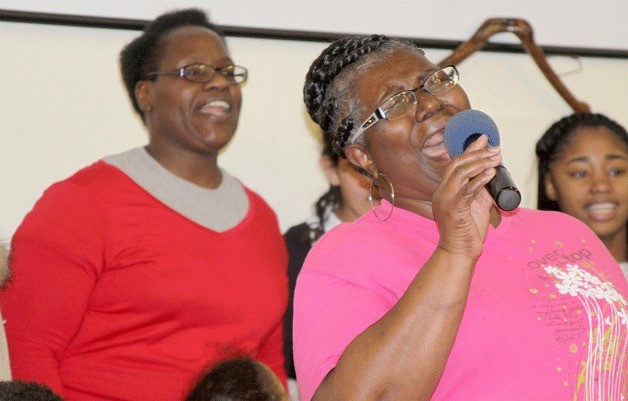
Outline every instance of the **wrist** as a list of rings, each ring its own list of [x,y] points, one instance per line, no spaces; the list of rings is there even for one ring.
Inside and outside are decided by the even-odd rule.
[[[481,252],[477,253],[477,255],[473,252],[471,252],[462,248],[447,246],[443,244],[439,243],[435,252],[439,254],[439,258],[442,258],[452,265],[457,266],[475,266],[480,256]]]

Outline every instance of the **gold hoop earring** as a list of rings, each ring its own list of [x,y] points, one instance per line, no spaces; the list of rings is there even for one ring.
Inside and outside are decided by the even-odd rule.
[[[385,178],[390,188],[391,198],[391,208],[389,212],[386,217],[382,219],[376,212],[376,207],[373,200],[374,198],[372,193],[374,186],[378,188],[380,187],[375,184],[375,178],[372,178],[370,185],[369,191],[369,195],[368,199],[372,207],[372,210],[374,214],[379,221],[384,221],[388,220],[391,216],[394,209],[395,203],[395,193],[394,188],[392,183],[383,173],[379,173],[377,180],[381,177]]]

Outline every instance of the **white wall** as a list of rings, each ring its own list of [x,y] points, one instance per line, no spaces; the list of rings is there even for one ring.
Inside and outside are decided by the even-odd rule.
[[[145,143],[146,137],[142,124],[134,115],[119,77],[117,59],[120,49],[139,33],[135,32],[0,22],[0,238],[10,237],[25,214],[47,186],[105,155],[122,151]],[[220,159],[222,165],[265,198],[277,212],[283,230],[307,217],[312,203],[327,187],[317,165],[319,149],[312,126],[302,106],[302,84],[307,67],[327,44],[255,39],[227,38],[234,60],[250,69],[251,79],[243,88],[244,101],[238,133]],[[535,205],[534,143],[551,122],[572,111],[540,73],[530,57],[523,54],[486,53],[477,53],[460,65],[461,83],[471,98],[473,106],[490,114],[500,129],[506,164],[524,194],[523,205]],[[593,111],[603,112],[627,127],[628,59],[582,58],[580,71],[563,77],[563,81],[576,97],[590,104]],[[577,61],[566,57],[557,57],[550,60],[560,74],[579,68]],[[428,57],[437,62],[450,53],[444,50],[427,50]],[[528,2],[532,8],[542,8],[545,2]],[[596,31],[605,33],[608,24],[601,24]],[[617,22],[621,15],[608,17]],[[479,17],[476,26],[484,21]],[[8,8],[0,1],[0,8]]]
[[[0,8],[28,11],[152,20],[167,9],[191,7],[200,7],[211,11],[212,20],[223,25],[339,33],[379,33],[392,35],[435,39],[466,40],[486,18],[517,17],[533,22],[539,45],[549,45],[594,48],[625,49],[628,38],[628,28],[625,22],[628,11],[628,2],[624,0],[130,0],[87,1],[83,0],[0,0]],[[495,40],[509,42],[511,37],[505,36]]]

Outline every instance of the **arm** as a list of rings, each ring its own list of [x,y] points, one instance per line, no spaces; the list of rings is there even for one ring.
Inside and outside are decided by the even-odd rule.
[[[494,176],[494,168],[501,160],[501,155],[484,148],[487,144],[486,137],[482,137],[468,148],[466,152],[452,161],[445,172],[442,183],[434,195],[432,209],[440,234],[440,241],[436,250],[422,268],[398,302],[381,318],[358,335],[343,352],[335,368],[329,372],[316,391],[312,399],[317,401],[352,400],[358,401],[383,400],[429,400],[437,387],[455,339],[464,311],[475,264],[480,255],[487,230],[493,201],[483,187]]]
[[[6,327],[13,378],[28,381],[35,381],[48,385],[54,392],[64,395],[60,370],[65,350],[79,329],[102,260],[99,224],[100,220],[92,208],[92,202],[73,188],[63,184],[49,189],[27,216],[13,238],[11,260],[14,275],[10,283],[3,292],[1,298],[3,315],[7,322]]]

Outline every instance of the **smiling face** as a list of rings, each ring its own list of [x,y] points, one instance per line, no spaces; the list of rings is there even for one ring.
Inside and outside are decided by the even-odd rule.
[[[583,127],[574,132],[569,142],[555,160],[551,162],[548,175],[545,180],[545,187],[548,197],[558,203],[562,211],[577,218],[586,224],[603,240],[626,230],[626,222],[628,218],[628,146],[605,127]]]
[[[167,75],[158,76],[154,81],[143,80],[138,83],[135,91],[138,102],[144,113],[150,136],[150,147],[157,152],[184,150],[199,153],[216,155],[232,138],[237,126],[241,102],[241,93],[239,85],[230,82],[217,71],[210,81],[205,83],[192,82],[182,77]],[[217,34],[206,28],[194,26],[186,26],[173,30],[164,37],[165,44],[158,65],[158,71],[176,70],[187,65],[199,63],[219,67],[233,64],[223,41]]]
[[[458,85],[451,89],[435,96],[417,91],[418,103],[403,116],[394,120],[380,120],[365,132],[365,149],[358,145],[350,145],[346,152],[351,160],[375,176],[377,172],[383,172],[393,184],[397,195],[431,201],[433,193],[440,182],[442,173],[450,158],[443,144],[443,137],[445,125],[453,115],[462,110],[470,108],[469,101],[463,89]],[[400,50],[367,70],[357,79],[356,90],[358,100],[365,111],[360,116],[362,121],[390,97],[402,91],[416,88],[423,84],[426,78],[439,69],[423,56],[408,50]]]

